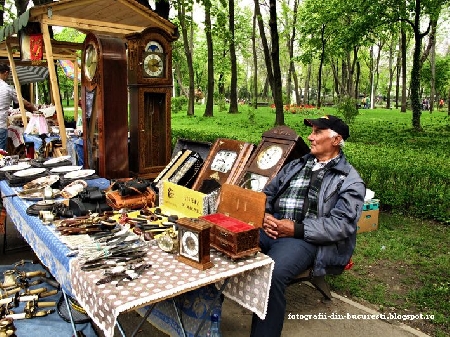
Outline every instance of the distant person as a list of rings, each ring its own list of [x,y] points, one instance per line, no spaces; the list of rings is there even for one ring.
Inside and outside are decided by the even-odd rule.
[[[0,149],[6,150],[7,145],[8,131],[8,120],[9,110],[12,102],[17,104],[19,103],[15,89],[13,87],[6,83],[6,81],[10,73],[10,66],[4,63],[0,63]],[[38,110],[33,104],[24,99],[23,100],[24,106],[27,111],[33,112]]]
[[[444,100],[441,98],[439,102],[439,110],[440,112],[443,107],[444,105]]]
[[[366,97],[366,109],[370,109],[370,97],[368,97],[370,96]]]

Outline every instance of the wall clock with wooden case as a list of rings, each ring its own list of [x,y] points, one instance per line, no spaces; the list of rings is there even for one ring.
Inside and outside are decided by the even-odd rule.
[[[185,263],[197,269],[204,270],[213,267],[214,265],[210,260],[210,232],[211,226],[208,222],[195,218],[181,218],[177,220],[178,228],[178,237],[179,241],[178,246],[178,254],[177,259],[181,262]]]
[[[279,171],[283,166],[295,158],[298,158],[310,152],[309,148],[305,143],[302,138],[298,136],[294,130],[286,126],[278,126],[263,133],[261,141],[249,160],[245,166],[239,179],[239,185],[246,188],[256,191],[261,191],[264,187]]]
[[[173,87],[172,72],[172,43],[177,37],[158,27],[150,27],[139,33],[127,35],[128,55],[128,86],[130,98],[130,171],[135,175],[148,178],[155,178],[170,160],[172,151],[171,146],[171,99]]]
[[[241,173],[241,170],[249,158],[254,147],[253,144],[231,139],[218,138],[211,148],[210,152],[205,161],[196,180],[191,188],[198,191],[204,191],[206,183],[213,181],[219,187],[226,183],[227,184],[235,184]]]
[[[119,178],[128,177],[128,123],[126,53],[125,44],[121,39],[88,33],[83,44],[81,71],[81,99],[83,115],[84,168],[94,169],[100,176],[107,178]]]

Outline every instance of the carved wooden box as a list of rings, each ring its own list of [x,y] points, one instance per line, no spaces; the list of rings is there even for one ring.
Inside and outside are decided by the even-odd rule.
[[[264,193],[245,189],[235,185],[224,184],[221,188],[217,213],[202,216],[201,219],[210,222],[212,226],[211,235],[211,246],[217,250],[222,252],[233,259],[241,258],[255,253],[259,251],[259,229],[262,225],[265,209],[266,197]]]

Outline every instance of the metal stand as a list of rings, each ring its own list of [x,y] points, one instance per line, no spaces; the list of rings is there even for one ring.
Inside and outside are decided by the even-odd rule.
[[[226,278],[219,290],[217,294],[206,310],[208,314],[203,319],[199,325],[196,332],[195,331],[194,337],[198,336],[206,321],[210,317],[212,310],[217,302],[221,297],[226,287],[230,280],[230,278]],[[182,320],[182,316],[181,309],[177,305],[173,297],[172,302],[177,316],[178,322],[180,326],[184,336],[186,337],[186,332]],[[134,337],[142,326],[151,313],[157,303],[153,303],[147,310],[141,321],[135,330],[130,337]],[[126,336],[122,328],[121,327],[119,322],[115,323],[124,337]]]

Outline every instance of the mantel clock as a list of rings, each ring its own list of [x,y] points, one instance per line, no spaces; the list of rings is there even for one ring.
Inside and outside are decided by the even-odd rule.
[[[177,220],[178,228],[178,254],[177,259],[181,262],[185,263],[197,269],[204,270],[214,266],[210,259],[210,231],[211,225],[206,221],[196,218],[182,218]]]
[[[110,179],[128,177],[129,173],[128,166],[128,125],[127,92],[126,51],[124,42],[120,39],[88,33],[83,44],[81,71],[81,99],[83,115],[84,168],[94,169],[100,176]]]

